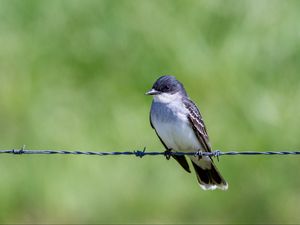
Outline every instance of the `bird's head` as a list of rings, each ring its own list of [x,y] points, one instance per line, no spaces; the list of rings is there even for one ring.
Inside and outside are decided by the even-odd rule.
[[[152,95],[154,98],[154,100],[165,101],[171,101],[179,97],[187,96],[187,94],[183,86],[174,76],[166,75],[162,76],[156,80],[157,81],[153,84],[152,89],[145,93],[147,95]]]

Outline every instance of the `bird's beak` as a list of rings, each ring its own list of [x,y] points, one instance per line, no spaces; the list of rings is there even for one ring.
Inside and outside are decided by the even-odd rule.
[[[144,94],[146,95],[155,95],[160,94],[160,91],[154,90],[156,89],[153,89],[149,90],[149,91]]]

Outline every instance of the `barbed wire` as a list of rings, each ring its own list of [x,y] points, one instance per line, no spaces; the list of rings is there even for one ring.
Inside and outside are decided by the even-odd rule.
[[[219,158],[221,156],[246,155],[250,156],[251,155],[300,155],[300,151],[265,151],[261,152],[257,151],[230,151],[224,152],[219,150],[215,150],[211,152],[204,152],[200,151],[194,152],[180,152],[170,151],[150,152],[146,152],[146,147],[142,150],[126,151],[101,152],[95,151],[82,151],[76,150],[72,151],[68,150],[27,150],[26,151],[24,147],[18,150],[13,149],[9,150],[0,150],[0,154],[12,154],[16,155],[29,154],[53,154],[76,155],[87,155],[106,156],[129,155],[133,155],[141,158],[145,156],[155,156],[162,155],[166,157],[169,157],[173,155],[182,156],[182,155],[193,156],[210,156]]]

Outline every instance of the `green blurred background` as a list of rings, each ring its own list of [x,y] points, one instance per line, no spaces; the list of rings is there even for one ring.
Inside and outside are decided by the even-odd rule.
[[[158,77],[165,74],[175,75],[185,86],[189,94],[202,111],[214,149],[243,151],[248,150],[264,151],[269,150],[299,150],[300,146],[300,73],[300,1],[268,1],[262,0],[232,1],[106,0],[53,0],[49,1],[27,0],[0,0],[0,131],[1,149],[20,148],[24,143],[27,149],[55,149],[107,151],[141,150],[145,145],[148,151],[164,151],[163,147],[150,126],[148,118],[151,98],[144,95]],[[194,174],[188,174],[173,160],[168,161],[163,157],[146,157],[141,159],[130,156],[105,157],[50,155],[0,155],[0,223],[265,223],[300,223],[300,159],[296,156],[223,156],[217,165],[229,183],[229,191],[204,191],[199,188]]]

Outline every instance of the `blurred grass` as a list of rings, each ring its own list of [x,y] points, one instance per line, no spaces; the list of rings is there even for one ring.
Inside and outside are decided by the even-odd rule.
[[[30,0],[0,0],[0,137],[2,149],[18,148],[24,144],[30,149],[71,149],[110,151],[142,149],[145,145],[149,150],[164,150],[149,124],[148,116],[151,99],[143,95],[159,75],[172,74],[182,81],[191,97],[200,107],[205,120],[214,149],[229,150],[299,150],[300,78],[300,52],[299,1],[268,1],[264,0],[232,1],[167,1],[109,0],[105,1],[87,0],[44,1]],[[299,223],[300,182],[298,178],[299,160],[296,156],[248,157],[222,157],[218,166],[229,183],[229,191],[203,192],[197,185],[195,177],[184,172],[173,160],[167,161],[162,157],[146,157],[141,160],[130,157],[48,156],[4,156],[0,156],[0,223],[266,223]]]

